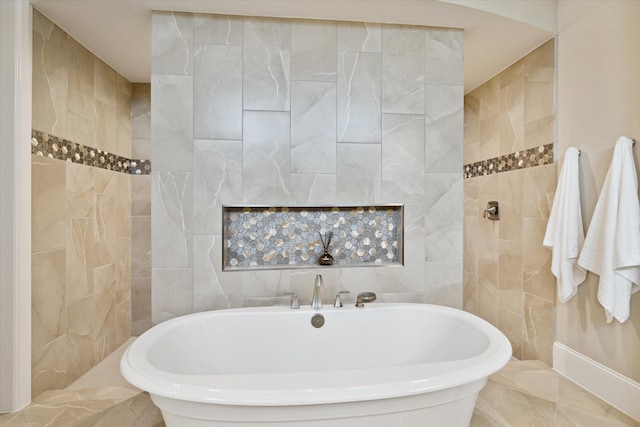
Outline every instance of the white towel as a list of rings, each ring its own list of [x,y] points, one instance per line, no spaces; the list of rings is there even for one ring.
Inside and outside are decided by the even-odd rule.
[[[631,295],[640,289],[640,202],[638,198],[638,184],[632,149],[633,141],[625,137],[620,137],[616,143],[611,164],[595,209],[578,263],[587,269],[599,275],[598,299],[604,308],[609,323],[614,318],[623,323],[629,318]]]
[[[584,241],[584,234],[580,201],[579,176],[579,150],[574,147],[569,147],[566,152],[564,162],[558,182],[550,215],[548,222],[543,244],[552,250],[552,260],[551,271],[557,279],[558,296],[561,303],[565,303],[576,294],[578,285],[586,279],[586,271],[576,263]]]

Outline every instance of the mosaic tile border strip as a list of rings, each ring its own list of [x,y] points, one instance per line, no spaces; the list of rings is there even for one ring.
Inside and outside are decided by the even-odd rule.
[[[141,175],[147,175],[151,173],[151,162],[148,160],[137,160],[130,159],[98,149],[80,144],[46,133],[32,129],[31,150],[32,154],[46,157],[105,169],[128,174]]]
[[[464,178],[470,178],[497,173],[550,164],[554,163],[554,143],[512,153],[502,156],[464,165]]]
[[[318,264],[324,252],[321,234],[326,238],[331,231],[333,237],[327,251],[333,258],[333,266],[382,266],[403,264],[403,205],[386,205],[382,206],[287,207],[261,206],[223,206],[223,270],[270,269],[325,267]]]

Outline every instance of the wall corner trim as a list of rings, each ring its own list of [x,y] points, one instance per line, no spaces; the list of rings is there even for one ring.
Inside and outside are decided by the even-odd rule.
[[[553,369],[562,375],[633,418],[640,421],[640,384],[565,345],[555,340],[553,347]]]

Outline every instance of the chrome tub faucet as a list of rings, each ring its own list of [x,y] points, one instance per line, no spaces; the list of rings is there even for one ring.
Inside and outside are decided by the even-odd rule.
[[[315,278],[315,282],[311,304],[311,309],[322,309],[321,290],[324,285],[322,276],[318,273]]]

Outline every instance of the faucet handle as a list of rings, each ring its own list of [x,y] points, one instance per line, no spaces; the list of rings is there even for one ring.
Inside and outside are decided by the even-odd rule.
[[[299,309],[300,307],[298,299],[297,294],[292,292],[287,292],[283,294],[286,296],[291,296],[290,301],[291,299],[291,303],[290,308],[293,309]]]
[[[340,291],[336,293],[335,304],[334,302],[334,307],[339,308],[343,307],[343,304],[341,300],[341,294],[351,293],[347,290],[345,291]]]

